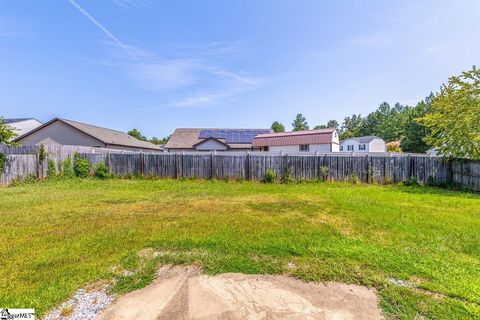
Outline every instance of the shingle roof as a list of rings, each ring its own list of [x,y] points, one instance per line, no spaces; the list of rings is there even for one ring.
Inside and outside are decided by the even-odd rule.
[[[353,140],[359,143],[368,143],[375,139],[383,139],[377,136],[364,136],[362,137],[354,137],[345,139],[340,142],[340,143],[344,143],[344,142],[349,140]]]
[[[303,131],[287,132],[266,134],[262,134],[255,137],[252,143],[252,147],[277,146],[293,145],[308,144],[328,144],[332,143],[335,130],[334,128],[328,128],[324,129],[310,130]]]
[[[16,138],[14,141],[17,141],[47,126],[56,121],[60,121],[69,125],[101,141],[106,144],[140,148],[156,150],[162,150],[159,146],[146,141],[141,141],[131,136],[124,132],[119,131],[96,126],[75,121],[64,119],[56,118],[21,136]]]
[[[202,141],[206,139],[208,134],[204,138],[200,138],[202,132],[204,133],[208,132],[219,133],[217,132],[229,133],[238,132],[236,131],[249,133],[258,131],[267,132],[271,132],[271,129],[232,129],[210,128],[177,128],[172,135],[165,146],[166,149],[193,149],[195,145]],[[226,142],[229,147],[233,149],[238,148],[251,148],[251,140],[240,143],[237,142],[231,143]],[[216,137],[217,139],[222,140],[221,138]],[[250,138],[253,139],[253,136]]]

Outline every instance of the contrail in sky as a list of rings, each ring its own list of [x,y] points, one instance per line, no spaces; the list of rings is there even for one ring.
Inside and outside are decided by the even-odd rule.
[[[136,55],[124,44],[98,21],[74,0],[69,0],[70,4],[79,11],[101,30],[112,40],[113,40],[116,45],[122,49],[130,56],[135,60],[141,63],[142,63],[141,59]]]

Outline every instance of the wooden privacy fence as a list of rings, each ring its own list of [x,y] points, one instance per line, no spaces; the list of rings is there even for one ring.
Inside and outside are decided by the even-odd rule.
[[[93,168],[101,162],[106,163],[111,174],[117,176],[148,176],[162,178],[237,179],[261,181],[265,178],[265,173],[270,169],[274,171],[278,179],[286,178],[298,181],[305,180],[356,181],[367,183],[395,183],[404,181],[412,177],[421,184],[435,183],[456,183],[473,190],[480,190],[480,162],[467,160],[453,160],[437,157],[414,156],[412,155],[395,157],[366,155],[276,155],[246,154],[184,154],[164,153],[154,154],[132,153],[80,153],[80,157],[87,159]],[[46,177],[48,159],[52,160],[58,168],[70,154],[47,154],[45,161],[40,161],[37,155],[8,155],[6,167],[0,178],[0,184],[8,184],[14,179],[23,179],[30,174],[42,179]]]

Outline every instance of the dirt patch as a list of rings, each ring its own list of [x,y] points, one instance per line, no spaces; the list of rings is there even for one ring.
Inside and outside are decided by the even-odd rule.
[[[202,274],[200,269],[193,267],[166,267],[159,269],[157,278],[151,285],[123,296],[96,318],[103,320],[116,319],[279,319],[383,319],[375,293],[367,288],[359,286],[335,283],[319,284],[309,283],[283,276],[274,276],[234,274],[224,274],[216,276],[209,276]]]

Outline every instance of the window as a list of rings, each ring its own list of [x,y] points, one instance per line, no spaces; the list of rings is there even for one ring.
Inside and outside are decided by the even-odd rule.
[[[359,146],[359,150],[366,150],[366,145],[364,144],[360,144]]]
[[[343,146],[340,146],[340,151],[343,151]]]
[[[354,151],[354,145],[348,145],[347,148],[348,151]]]
[[[307,151],[308,153],[309,149],[309,145],[300,145],[299,147],[299,151]]]

